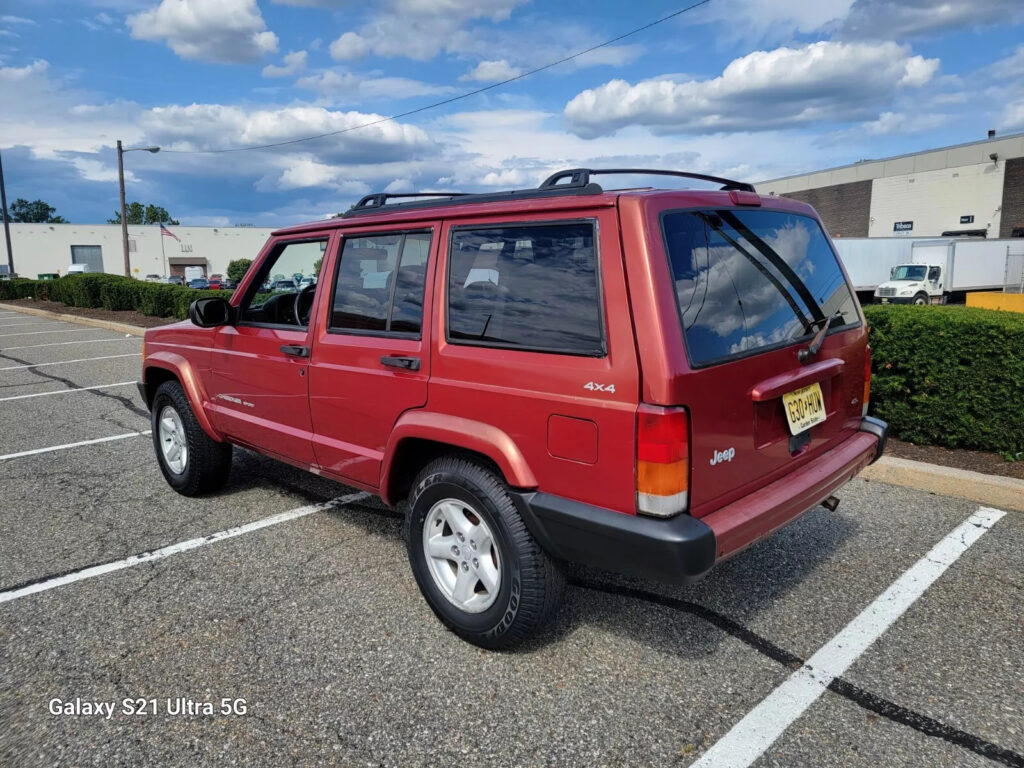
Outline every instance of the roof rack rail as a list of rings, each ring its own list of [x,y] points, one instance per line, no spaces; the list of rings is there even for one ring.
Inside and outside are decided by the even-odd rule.
[[[449,192],[418,192],[414,193],[374,193],[365,196],[349,209],[348,213],[365,209],[371,208],[375,209],[384,206],[388,200],[399,198],[409,198],[432,197],[451,198],[456,197],[469,196],[471,193]]]
[[[752,184],[714,176],[691,172],[657,169],[596,169],[578,168],[560,171],[550,176],[540,185],[539,189],[550,189],[554,188],[563,189],[588,185],[590,181],[590,176],[615,174],[672,176],[700,180],[720,184],[723,191],[735,190],[752,192],[756,191]],[[569,183],[559,183],[564,178],[569,178]]]
[[[376,193],[365,196],[347,211],[337,215],[344,218],[374,214],[386,207],[390,210],[401,211],[458,204],[500,202],[518,199],[556,197],[570,195],[601,194],[604,190],[600,185],[590,180],[590,176],[614,174],[657,175],[672,176],[695,179],[721,184],[724,191],[733,190],[755,192],[754,186],[748,183],[702,174],[679,171],[652,169],[592,169],[578,168],[561,171],[550,176],[537,188],[523,189],[492,193],[454,193],[450,192],[390,193]],[[386,206],[386,202],[396,198],[433,198],[428,200],[415,200]]]

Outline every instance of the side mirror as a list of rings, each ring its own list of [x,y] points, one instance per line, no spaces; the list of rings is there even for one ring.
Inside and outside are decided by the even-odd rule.
[[[896,272],[896,268],[894,267],[890,269],[890,278],[891,280],[894,276]]]
[[[231,307],[225,299],[217,297],[196,299],[189,307],[189,318],[193,324],[205,328],[231,325]]]

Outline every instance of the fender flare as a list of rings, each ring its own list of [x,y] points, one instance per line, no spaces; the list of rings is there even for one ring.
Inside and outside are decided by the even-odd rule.
[[[147,382],[148,373],[155,368],[173,373],[184,389],[198,422],[205,433],[213,439],[221,443],[225,440],[224,436],[213,427],[204,405],[207,400],[200,378],[191,362],[183,356],[171,351],[162,350],[148,354],[143,363],[143,383]]]
[[[504,431],[493,425],[452,415],[413,409],[402,414],[392,431],[385,449],[380,489],[387,503],[391,503],[389,491],[394,460],[404,440],[421,439],[441,443],[483,455],[495,462],[510,486],[522,489],[529,489],[538,487],[537,480],[514,440]]]

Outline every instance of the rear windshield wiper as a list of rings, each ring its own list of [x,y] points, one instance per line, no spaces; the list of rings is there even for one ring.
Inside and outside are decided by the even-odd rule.
[[[811,321],[806,325],[808,333],[816,324],[823,323],[821,328],[812,340],[808,347],[798,351],[798,358],[802,363],[817,355],[823,343],[825,337],[833,321],[838,318],[840,321],[844,320],[844,316],[841,312],[837,312],[826,318],[819,318]]]

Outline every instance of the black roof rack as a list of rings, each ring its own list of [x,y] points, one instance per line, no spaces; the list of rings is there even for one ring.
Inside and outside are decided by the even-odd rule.
[[[659,169],[595,169],[577,168],[558,172],[550,176],[540,185],[540,189],[560,188],[559,189],[586,185],[590,183],[590,176],[601,175],[653,175],[672,176],[700,180],[720,184],[723,191],[733,190],[755,192],[754,186],[750,184],[720,177],[690,172]],[[568,183],[559,183],[566,178],[570,179]]]
[[[339,217],[347,218],[376,213],[385,207],[397,211],[470,203],[500,202],[515,199],[555,197],[561,196],[599,194],[604,191],[600,185],[590,180],[590,176],[616,174],[673,176],[701,180],[721,184],[721,189],[754,192],[755,188],[751,184],[708,175],[688,172],[656,169],[591,169],[580,168],[561,171],[550,176],[537,188],[515,190],[493,193],[470,194],[449,192],[391,193],[377,193],[366,196]],[[418,200],[385,206],[388,201],[397,198],[422,198],[433,198],[425,201]]]

